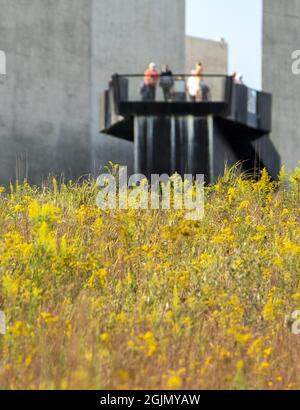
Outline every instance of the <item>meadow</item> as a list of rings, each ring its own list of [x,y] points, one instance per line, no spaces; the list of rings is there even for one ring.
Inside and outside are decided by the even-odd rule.
[[[97,187],[95,181],[61,183],[54,179],[40,188],[24,183],[11,185],[10,189],[0,188],[0,308],[6,313],[7,333],[0,336],[0,389],[300,389],[300,336],[297,332],[296,310],[300,309],[300,168],[289,174],[282,169],[278,182],[272,182],[265,169],[257,181],[232,168],[214,185],[205,187],[205,217],[199,221],[187,221],[183,211],[143,210],[100,210],[96,205]]]

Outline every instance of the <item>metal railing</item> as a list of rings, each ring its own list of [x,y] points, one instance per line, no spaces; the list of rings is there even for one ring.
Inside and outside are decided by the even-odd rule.
[[[115,82],[117,91],[117,98],[120,103],[129,102],[165,102],[169,103],[176,102],[196,103],[211,102],[228,102],[229,98],[229,87],[232,83],[232,77],[224,75],[204,74],[200,76],[183,74],[148,76],[137,74],[127,74],[121,75],[117,74],[113,77]]]

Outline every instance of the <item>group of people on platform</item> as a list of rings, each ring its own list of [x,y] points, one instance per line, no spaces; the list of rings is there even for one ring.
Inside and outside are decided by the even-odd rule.
[[[163,65],[160,75],[157,69],[155,63],[150,63],[144,74],[144,79],[140,91],[142,101],[147,101],[151,102],[156,100],[156,92],[158,84],[161,87],[163,96],[165,102],[178,101],[187,101],[187,97],[190,102],[207,102],[212,100],[210,87],[206,83],[204,79],[204,68],[202,62],[197,62],[188,79],[178,76],[174,78],[172,71],[167,64]],[[238,73],[233,73],[233,83],[241,85],[243,84],[242,76]]]
[[[183,77],[177,77],[175,79],[171,70],[167,64],[163,66],[160,75],[157,70],[155,63],[150,63],[144,74],[144,80],[140,92],[142,97],[142,101],[155,101],[156,97],[156,92],[158,84],[161,88],[165,102],[176,101],[186,101],[188,96],[189,101],[194,102],[203,102],[211,100],[211,94],[210,89],[203,79],[203,66],[201,62],[197,62],[195,69],[191,70],[191,75],[187,80]]]

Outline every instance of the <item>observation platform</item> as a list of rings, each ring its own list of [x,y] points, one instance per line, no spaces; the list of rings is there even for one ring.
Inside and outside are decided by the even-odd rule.
[[[201,75],[201,94],[196,101],[191,101],[187,91],[187,86],[190,75],[173,75],[171,84],[166,94],[161,76],[158,80],[156,88],[150,96],[144,94],[143,83],[144,75],[122,75],[114,74],[107,90],[101,95],[100,106],[100,132],[133,142],[134,156],[134,172],[146,175],[166,173],[170,175],[176,172],[180,174],[205,174],[207,183],[213,183],[224,171],[225,164],[230,166],[240,161],[242,170],[257,176],[265,166],[273,178],[277,178],[280,168],[280,158],[269,137],[271,130],[272,95],[241,85],[235,85],[232,77],[223,75]]]

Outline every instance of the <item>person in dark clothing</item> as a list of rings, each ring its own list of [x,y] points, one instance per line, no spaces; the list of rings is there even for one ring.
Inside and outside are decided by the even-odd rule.
[[[165,102],[171,101],[172,97],[172,93],[174,84],[173,74],[168,65],[164,65],[161,72],[160,77],[160,86],[162,89],[164,97]]]

